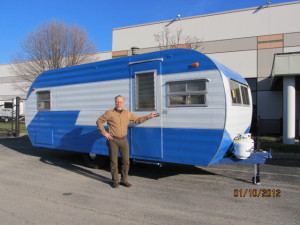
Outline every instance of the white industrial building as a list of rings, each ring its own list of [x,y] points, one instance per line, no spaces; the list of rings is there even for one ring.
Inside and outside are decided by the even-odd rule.
[[[260,119],[260,134],[282,134],[286,143],[294,143],[299,134],[300,104],[299,79],[300,70],[300,1],[278,4],[269,4],[252,8],[231,11],[183,18],[176,15],[170,20],[113,29],[112,51],[100,59],[106,59],[131,55],[131,48],[138,46],[140,54],[159,50],[158,43],[153,36],[162,32],[166,27],[173,32],[181,30],[185,36],[196,37],[200,42],[200,51],[239,73],[246,78],[251,87],[255,113]],[[8,65],[0,65],[0,97],[19,95],[10,88],[14,79],[7,69]],[[189,43],[182,43],[179,47],[190,47]]]

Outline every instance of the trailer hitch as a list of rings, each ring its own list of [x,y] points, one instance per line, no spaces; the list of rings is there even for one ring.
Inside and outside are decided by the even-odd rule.
[[[260,181],[260,164],[254,164],[254,177],[252,179],[253,184],[255,185],[259,185],[261,184]]]

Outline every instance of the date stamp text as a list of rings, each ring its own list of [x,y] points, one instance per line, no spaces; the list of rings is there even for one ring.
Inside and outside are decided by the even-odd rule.
[[[233,191],[234,197],[263,197],[276,198],[281,197],[281,190],[279,189],[234,189],[234,193]]]

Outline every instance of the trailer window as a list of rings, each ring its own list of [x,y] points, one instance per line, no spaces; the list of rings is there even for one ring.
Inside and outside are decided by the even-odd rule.
[[[241,88],[243,103],[245,105],[250,105],[249,95],[248,92],[248,88],[245,86],[241,86]]]
[[[148,111],[155,110],[155,86],[154,77],[155,73],[153,72],[142,72],[144,73],[139,73],[135,74],[135,84],[136,88],[135,89],[135,110],[140,111]]]
[[[230,80],[230,85],[232,101],[233,105],[250,105],[250,101],[248,91],[248,87],[245,85],[244,85],[232,80]]]
[[[232,99],[232,103],[235,104],[239,104],[243,103],[241,101],[241,95],[239,85],[240,84],[236,82],[231,80],[230,83],[231,95]]]
[[[193,80],[191,81],[183,81],[169,82],[168,85],[168,105],[169,107],[173,107],[196,106],[206,106],[206,100],[207,90],[206,86],[207,80]]]
[[[38,110],[50,110],[51,105],[50,102],[51,98],[50,100],[50,91],[40,91],[42,92],[37,92],[37,104]]]
[[[8,108],[12,109],[13,107],[13,103],[11,102],[5,102],[4,104],[4,108],[7,109]]]

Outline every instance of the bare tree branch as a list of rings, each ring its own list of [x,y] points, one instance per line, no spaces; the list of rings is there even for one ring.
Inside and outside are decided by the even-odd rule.
[[[87,35],[85,30],[75,25],[71,26],[58,21],[52,21],[48,23],[43,24],[29,34],[25,40],[21,44],[21,50],[15,55],[11,69],[12,73],[16,76],[19,83],[16,83],[16,88],[22,91],[27,92],[28,89],[37,76],[43,72],[48,70],[82,64],[90,61],[90,53],[94,53],[96,50],[94,43],[88,39]]]
[[[202,40],[200,40],[195,36],[189,36],[191,35],[185,36],[183,33],[183,29],[176,30],[176,32],[172,32],[169,27],[164,27],[162,31],[156,34],[154,34],[154,38],[158,45],[161,51],[162,50],[163,50],[175,48],[187,48],[200,51],[204,49],[202,47],[201,49],[202,44]]]

